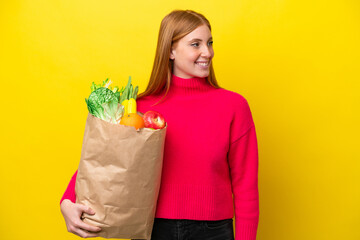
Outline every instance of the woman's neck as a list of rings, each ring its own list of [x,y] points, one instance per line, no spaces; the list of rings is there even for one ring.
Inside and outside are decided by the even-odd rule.
[[[177,76],[174,74],[172,74],[170,85],[170,90],[168,91],[177,94],[192,94],[207,91],[213,88],[207,81],[208,80],[204,77],[198,77],[184,78]]]

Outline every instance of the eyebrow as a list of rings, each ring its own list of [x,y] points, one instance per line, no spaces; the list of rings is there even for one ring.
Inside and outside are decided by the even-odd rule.
[[[193,39],[188,42],[196,41],[200,41],[201,43],[202,39],[196,38]],[[212,37],[210,37],[209,40],[212,40]]]

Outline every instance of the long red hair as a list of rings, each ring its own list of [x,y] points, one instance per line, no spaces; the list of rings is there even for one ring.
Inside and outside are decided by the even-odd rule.
[[[138,95],[137,99],[150,95],[157,94],[166,89],[165,95],[163,97],[157,104],[165,97],[169,90],[170,86],[171,77],[173,70],[173,62],[170,58],[171,49],[174,44],[183,37],[202,25],[208,26],[211,32],[211,26],[208,20],[201,14],[191,10],[174,10],[163,18],[159,32],[156,52],[153,66],[149,82],[146,90]],[[209,84],[216,88],[221,88],[217,83],[213,67],[213,61],[211,61],[209,72],[209,76],[205,78]]]

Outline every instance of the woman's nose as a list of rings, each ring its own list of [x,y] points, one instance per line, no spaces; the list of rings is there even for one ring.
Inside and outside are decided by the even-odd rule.
[[[203,46],[201,55],[204,57],[208,57],[207,58],[211,57],[211,53],[212,54],[210,49],[211,48],[207,46]]]

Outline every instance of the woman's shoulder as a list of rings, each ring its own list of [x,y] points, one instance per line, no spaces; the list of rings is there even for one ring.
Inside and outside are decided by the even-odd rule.
[[[137,103],[137,107],[140,112],[145,112],[149,110],[156,110],[156,106],[155,108],[156,103],[158,103],[161,98],[160,97],[162,96],[154,95],[146,95],[148,96],[143,96],[137,99],[136,101]]]
[[[244,125],[251,125],[252,121],[252,113],[247,99],[241,94],[237,92],[231,90],[225,89],[219,89],[219,93],[222,100],[226,105],[227,106],[226,108],[232,116],[232,117],[235,121],[242,122],[244,121],[248,123]]]
[[[243,95],[237,92],[225,89],[221,89],[222,93],[225,97],[223,98],[227,105],[229,106],[228,110],[232,117],[232,133],[231,142],[235,141],[238,137],[243,135],[250,127],[254,125],[254,123],[251,110],[247,100]]]
[[[228,101],[228,103],[235,107],[244,106],[248,106],[248,102],[246,98],[241,94],[237,92],[228,89],[222,88],[218,88],[220,89],[217,89],[218,94],[221,95],[221,99],[224,101]]]
[[[148,96],[143,96],[139,98],[136,99],[137,105],[148,105],[152,99],[153,97],[150,95],[146,95]]]

